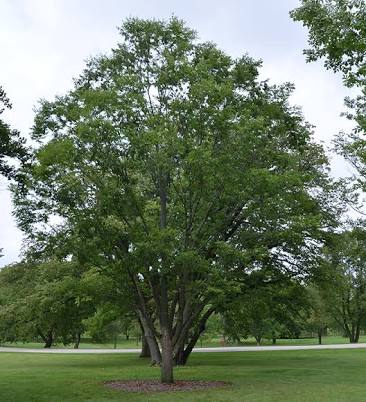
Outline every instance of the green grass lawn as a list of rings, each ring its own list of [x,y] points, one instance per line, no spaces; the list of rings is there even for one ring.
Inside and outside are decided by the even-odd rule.
[[[366,350],[310,350],[306,351],[288,351],[196,354],[192,356],[188,366],[176,369],[176,379],[226,380],[234,383],[230,388],[206,391],[175,393],[136,394],[107,389],[102,384],[104,380],[159,378],[159,369],[150,367],[147,361],[134,355],[59,355],[0,353],[0,402],[72,402],[91,401],[95,402],[124,401],[170,401],[205,401],[209,402],[222,401],[276,401],[280,402],[313,401],[366,401]]]

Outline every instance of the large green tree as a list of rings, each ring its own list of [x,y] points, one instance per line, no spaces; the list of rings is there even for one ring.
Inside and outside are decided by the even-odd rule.
[[[240,291],[240,284],[252,270],[263,270],[270,281],[281,271],[305,275],[305,260],[309,264],[324,239],[324,234],[334,223],[328,195],[327,160],[321,147],[312,142],[310,129],[297,109],[290,106],[288,100],[292,85],[273,86],[258,80],[259,63],[246,56],[234,60],[211,43],[199,43],[196,33],[175,18],[166,21],[129,19],[120,27],[121,41],[110,54],[91,59],[71,91],[51,102],[43,101],[38,109],[33,130],[33,138],[39,141],[32,168],[25,169],[27,188],[14,191],[19,226],[28,234],[33,254],[56,253],[61,258],[71,255],[82,263],[89,260],[110,274],[121,288],[121,298],[129,294],[142,325],[154,361],[162,366],[162,382],[173,382],[173,364],[184,364],[204,329],[207,319]]]

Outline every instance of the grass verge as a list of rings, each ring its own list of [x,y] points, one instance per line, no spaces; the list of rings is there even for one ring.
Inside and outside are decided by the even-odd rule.
[[[103,381],[122,379],[128,380],[155,379],[159,377],[159,369],[150,367],[147,361],[139,358],[135,355],[57,355],[0,353],[0,401],[5,402],[68,402],[153,401],[203,401],[207,402],[254,401],[348,401],[365,401],[366,389],[365,377],[366,373],[366,350],[309,350],[307,351],[289,351],[197,354],[192,356],[188,366],[176,369],[176,379],[219,380],[230,381],[233,385],[227,389],[222,389],[176,393],[134,394],[109,389],[103,385]]]

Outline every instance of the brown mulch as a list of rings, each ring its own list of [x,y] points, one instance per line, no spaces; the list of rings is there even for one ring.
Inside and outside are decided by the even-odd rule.
[[[172,384],[168,384],[162,383],[158,380],[115,380],[103,382],[106,386],[114,389],[119,390],[131,392],[144,392],[148,393],[153,392],[166,392],[185,391],[204,390],[213,388],[224,387],[232,384],[230,382],[222,381],[209,381],[187,380],[177,380]]]

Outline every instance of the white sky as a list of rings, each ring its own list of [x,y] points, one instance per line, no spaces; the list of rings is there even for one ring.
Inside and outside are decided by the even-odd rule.
[[[1,116],[26,137],[33,122],[33,108],[40,98],[52,99],[57,94],[63,94],[72,87],[72,77],[76,77],[82,70],[85,59],[92,55],[106,52],[118,42],[117,28],[126,17],[136,16],[143,18],[168,18],[173,14],[184,20],[193,28],[197,30],[201,39],[215,42],[224,50],[233,56],[239,56],[246,52],[254,58],[263,60],[262,78],[269,78],[272,83],[290,81],[296,85],[296,90],[292,98],[294,104],[302,106],[306,119],[316,126],[316,139],[329,145],[334,135],[343,129],[349,129],[349,123],[339,116],[343,109],[343,99],[347,94],[339,77],[324,69],[321,63],[307,64],[302,53],[307,41],[307,31],[289,18],[288,12],[297,6],[298,0],[145,0],[0,0],[0,83],[5,89],[13,104],[13,109]],[[16,227],[12,214],[11,200],[6,183],[3,179],[0,183],[0,246],[3,250],[0,266],[16,261],[21,248],[22,234]],[[333,175],[344,176],[350,173],[345,163],[338,157],[332,160]]]

